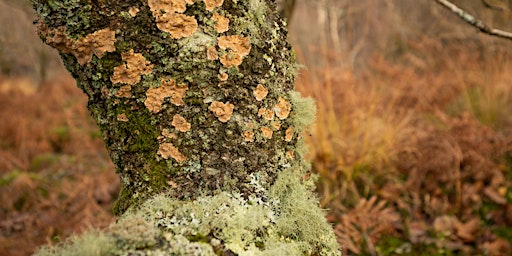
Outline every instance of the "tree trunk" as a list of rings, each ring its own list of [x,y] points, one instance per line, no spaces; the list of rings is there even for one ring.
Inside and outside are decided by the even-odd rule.
[[[144,240],[145,246],[133,247],[133,243],[127,247],[138,250],[163,249],[160,239],[176,242],[183,238],[190,244],[199,243],[207,251],[222,255],[244,254],[252,250],[268,253],[290,245],[304,254],[319,255],[339,254],[333,234],[309,189],[311,181],[307,179],[308,165],[303,158],[302,132],[314,118],[313,104],[292,90],[296,67],[292,52],[286,40],[286,29],[276,14],[274,0],[150,0],[146,1],[108,0],[31,0],[39,18],[37,25],[41,38],[59,51],[64,63],[88,98],[88,108],[101,129],[104,141],[121,179],[122,189],[114,210],[116,214],[125,214],[111,232],[117,241],[132,241],[121,230],[130,230],[136,225],[158,226],[153,243]],[[167,211],[155,206],[155,200],[166,200]],[[235,225],[238,217],[243,227],[232,232],[226,229]],[[191,231],[194,221],[203,223],[203,229]],[[161,224],[171,218],[179,218],[172,226]],[[226,223],[217,225],[212,223],[211,216]],[[184,211],[183,219],[193,217],[189,222],[178,220]],[[250,210],[240,217],[241,209]],[[162,212],[168,212],[168,216],[161,216]],[[158,194],[163,196],[148,200]]]

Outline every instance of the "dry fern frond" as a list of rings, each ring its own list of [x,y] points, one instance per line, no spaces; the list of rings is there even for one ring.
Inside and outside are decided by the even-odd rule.
[[[378,241],[381,235],[392,234],[396,232],[399,222],[401,218],[394,208],[386,206],[387,201],[379,200],[375,195],[368,200],[362,198],[356,206],[345,214],[344,214],[338,218],[342,221],[335,226],[335,231],[338,237],[338,241],[343,248],[357,254],[361,253],[360,249],[362,244],[366,243],[371,251],[372,245]]]

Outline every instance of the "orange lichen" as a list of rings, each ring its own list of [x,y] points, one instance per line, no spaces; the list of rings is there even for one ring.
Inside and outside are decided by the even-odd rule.
[[[289,116],[291,109],[291,104],[283,98],[281,97],[279,97],[278,102],[274,109],[276,114],[281,120],[285,119]]]
[[[254,140],[254,132],[250,131],[246,131],[242,133],[242,137],[243,136],[245,141],[249,142],[253,142]]]
[[[242,62],[242,56],[235,54],[231,51],[228,52],[228,53],[224,55],[219,58],[221,63],[226,67],[228,68],[230,67],[234,67],[239,66]]]
[[[258,84],[256,88],[253,92],[253,94],[256,98],[257,101],[261,101],[266,97],[268,93],[268,89],[263,86],[264,85]]]
[[[132,96],[131,89],[132,89],[130,85],[126,85],[119,88],[119,89],[115,94],[116,97],[123,98],[121,97],[127,98],[131,98]]]
[[[295,156],[294,158],[294,152],[292,151],[287,151],[286,153],[287,157],[291,160],[294,160]]]
[[[228,103],[230,102],[225,103],[214,101],[210,106],[209,108],[219,120],[219,121],[223,122],[227,122],[231,117],[233,112],[234,106],[235,105]]]
[[[258,112],[258,116],[261,117],[265,118],[266,120],[270,121],[274,119],[274,111],[268,109],[262,108],[260,108]]]
[[[133,49],[126,53],[122,53],[122,59],[125,63],[120,66],[114,68],[114,73],[111,78],[112,83],[122,83],[127,84],[134,85],[140,82],[142,75],[151,73],[153,66],[150,62],[146,60],[142,54],[138,53],[134,53]]]
[[[229,77],[227,73],[220,73],[218,76],[219,80],[223,82],[226,81],[227,81],[228,77]]]
[[[213,11],[214,8],[222,6],[224,0],[204,0],[206,7],[207,10],[209,11]]]
[[[178,13],[182,13],[186,11],[186,4],[193,4],[194,0],[148,0],[148,4],[154,16],[156,16],[160,15],[163,10],[163,12]]]
[[[163,143],[159,145],[159,148],[157,154],[161,156],[163,157],[161,158],[167,159],[170,157],[171,157],[180,163],[188,159],[182,154],[179,151],[172,143]]]
[[[79,64],[84,65],[88,63],[92,60],[92,56],[95,55],[99,58],[102,58],[105,52],[113,52],[116,50],[114,44],[116,41],[115,36],[115,32],[107,28],[95,32],[77,40],[72,39],[67,36],[65,27],[61,27],[58,29],[54,29],[50,30],[44,23],[40,22],[38,25],[38,31],[42,37],[44,37],[47,44],[59,50],[63,53],[68,53],[75,56]]]
[[[121,113],[123,114],[118,114],[117,116],[117,120],[123,122],[128,122],[129,120],[125,113]]]
[[[178,131],[185,132],[189,131],[191,127],[191,124],[187,122],[187,120],[180,115],[178,114],[177,114],[173,116],[172,124]]]
[[[133,17],[134,17],[139,13],[140,9],[136,7],[130,7],[128,13],[129,11],[129,14]]]
[[[231,49],[236,53],[241,56],[245,56],[249,54],[251,49],[251,45],[249,39],[249,37],[244,37],[236,35],[231,35],[233,36],[222,36],[218,38],[218,44],[221,49],[225,49],[229,48]]]
[[[197,30],[198,26],[197,20],[192,16],[188,16],[183,14],[177,13],[163,13],[165,14],[156,16],[156,20],[157,26],[160,30],[170,33],[172,38],[177,39],[190,36]]]
[[[262,135],[263,137],[268,139],[272,138],[273,132],[271,128],[265,126],[261,128],[260,129],[261,133],[262,131]]]
[[[281,128],[281,124],[278,122],[272,122],[271,124],[275,131],[279,130]]]
[[[175,105],[180,106],[184,104],[183,98],[188,88],[185,84],[177,85],[174,79],[170,78],[169,81],[162,77],[162,84],[158,87],[149,88],[146,94],[147,97],[144,103],[147,108],[153,113],[157,113],[161,111],[163,102],[166,97],[171,97],[171,102]]]
[[[251,49],[251,45],[248,37],[244,37],[236,35],[232,36],[222,36],[218,38],[218,46],[222,49],[227,50],[226,54],[220,57],[220,61],[225,67],[229,67],[241,65],[243,57],[249,54]]]
[[[218,53],[218,52],[215,47],[216,46],[213,46],[207,49],[207,59],[210,60],[217,60],[219,58]]]
[[[169,129],[163,129],[162,132],[162,136],[169,139],[177,139],[177,135],[173,133],[170,132]]]
[[[291,125],[285,132],[285,140],[286,142],[290,142],[293,138],[295,132],[293,127]]]
[[[212,18],[215,22],[216,21],[215,28],[219,34],[227,31],[229,30],[229,19],[219,14],[215,13],[214,13]]]

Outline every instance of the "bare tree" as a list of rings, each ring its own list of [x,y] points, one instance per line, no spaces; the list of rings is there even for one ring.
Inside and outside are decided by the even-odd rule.
[[[275,10],[275,2],[271,0],[142,0],[138,1],[116,0],[31,0],[39,18],[37,25],[42,40],[59,51],[66,67],[89,98],[88,108],[101,129],[104,141],[121,179],[122,189],[114,211],[123,217],[103,236],[94,236],[113,246],[102,246],[102,254],[123,254],[127,251],[145,255],[150,251],[178,255],[340,255],[333,232],[311,191],[313,182],[308,178],[309,166],[305,160],[302,133],[315,117],[312,100],[302,98],[293,89],[296,66],[286,38],[286,29]],[[77,248],[88,247],[78,243]]]

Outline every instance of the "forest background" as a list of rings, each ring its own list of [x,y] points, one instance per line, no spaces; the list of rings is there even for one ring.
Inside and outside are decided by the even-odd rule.
[[[329,221],[333,223],[340,245],[347,255],[507,255],[512,253],[512,61],[512,41],[482,34],[431,0],[356,0],[297,0],[289,23],[290,39],[299,62],[304,66],[295,85],[299,91],[316,99],[318,109],[317,121],[310,134],[305,134],[310,148],[309,156],[318,179],[318,194]],[[56,52],[40,43],[32,23],[34,18],[27,0],[0,0],[0,133],[0,255],[28,255],[42,244],[55,243],[91,227],[104,228],[115,219],[110,210],[119,190],[119,181],[96,126],[86,109],[86,98],[65,71]],[[496,29],[512,31],[512,1],[498,0],[452,1]]]

